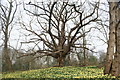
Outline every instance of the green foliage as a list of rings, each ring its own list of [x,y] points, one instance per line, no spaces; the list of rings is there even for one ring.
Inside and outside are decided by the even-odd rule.
[[[34,70],[24,71],[17,71],[13,73],[4,73],[2,77],[5,78],[54,78],[52,79],[57,78],[64,78],[62,79],[67,78],[116,78],[113,76],[103,75],[103,70],[102,68],[100,69],[96,67],[92,66],[88,67],[74,67],[71,66],[67,67],[53,67],[41,69]]]

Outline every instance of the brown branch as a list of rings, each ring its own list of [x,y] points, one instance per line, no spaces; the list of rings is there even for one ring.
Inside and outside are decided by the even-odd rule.
[[[16,1],[14,2],[16,2],[16,6],[12,16],[11,19],[12,20],[8,23],[11,24],[14,19],[15,14],[17,10],[18,5]],[[12,5],[11,6],[12,8]]]
[[[51,13],[46,9],[41,7],[35,4],[25,4],[28,5],[32,5],[41,9],[44,11],[49,12],[47,13]]]
[[[80,20],[81,26],[79,27],[78,28],[74,35],[71,39],[70,43],[74,42],[73,41],[73,40],[78,33],[81,27],[82,28],[83,27],[82,22],[82,12],[80,15]]]
[[[54,2],[51,7],[49,19],[49,27],[48,31],[51,38],[55,47],[57,47],[57,45],[53,37],[53,35],[51,31],[51,27],[50,29],[51,25],[51,20],[53,9],[55,5],[57,2]]]
[[[71,47],[78,48],[83,48],[92,52],[96,53],[98,53],[86,47],[80,46],[73,46]]]
[[[37,34],[35,31],[31,30],[30,30],[25,27],[26,30],[34,34],[40,38],[39,40],[43,41],[46,46],[52,49],[55,49],[51,46],[53,45],[48,41],[47,41],[40,36],[42,35]]]
[[[82,37],[87,36],[85,34],[90,32],[93,28],[94,28],[96,27],[91,27],[90,29],[79,36],[73,40],[73,44],[75,42]]]

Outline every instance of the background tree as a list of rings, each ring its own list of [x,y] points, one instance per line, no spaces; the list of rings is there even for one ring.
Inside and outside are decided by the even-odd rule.
[[[100,68],[105,66],[105,63],[106,53],[102,51],[99,51],[99,55],[98,66]]]
[[[11,31],[13,27],[12,25],[11,25],[14,19],[15,14],[17,9],[17,4],[16,1],[9,0],[11,1],[8,1],[8,6],[6,5],[2,5],[4,4],[0,3],[0,12],[1,10],[0,17],[1,21],[2,31],[4,35],[3,42],[4,40],[3,47],[4,45],[3,52],[2,56],[4,56],[2,58],[3,62],[2,63],[6,65],[4,66],[3,69],[6,68],[8,72],[9,71],[10,71],[14,70],[12,68],[12,61],[10,60],[10,56],[8,48],[9,45],[8,44],[10,36]],[[14,5],[13,6],[14,1],[16,4]]]

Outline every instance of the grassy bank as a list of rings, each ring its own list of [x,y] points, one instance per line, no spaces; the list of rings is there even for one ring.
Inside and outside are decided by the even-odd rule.
[[[100,69],[96,67],[93,66],[89,67],[75,67],[70,66],[66,67],[53,67],[42,69],[33,70],[25,71],[17,71],[13,73],[6,73],[2,75],[2,78],[55,78],[53,79],[57,78],[61,78],[59,79],[64,78],[70,78],[68,79],[73,78],[77,78],[75,79],[80,78],[114,78],[114,76],[103,75],[103,70],[102,68]]]

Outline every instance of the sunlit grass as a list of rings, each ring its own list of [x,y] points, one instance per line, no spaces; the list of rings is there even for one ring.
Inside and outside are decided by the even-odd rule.
[[[53,67],[42,69],[33,70],[25,71],[19,71],[12,73],[3,74],[3,76],[1,77],[6,78],[116,78],[113,76],[103,75],[103,71],[102,67],[101,69],[94,67],[74,67],[70,66],[68,67]]]
[[[0,80],[2,78],[2,74],[0,72]]]

